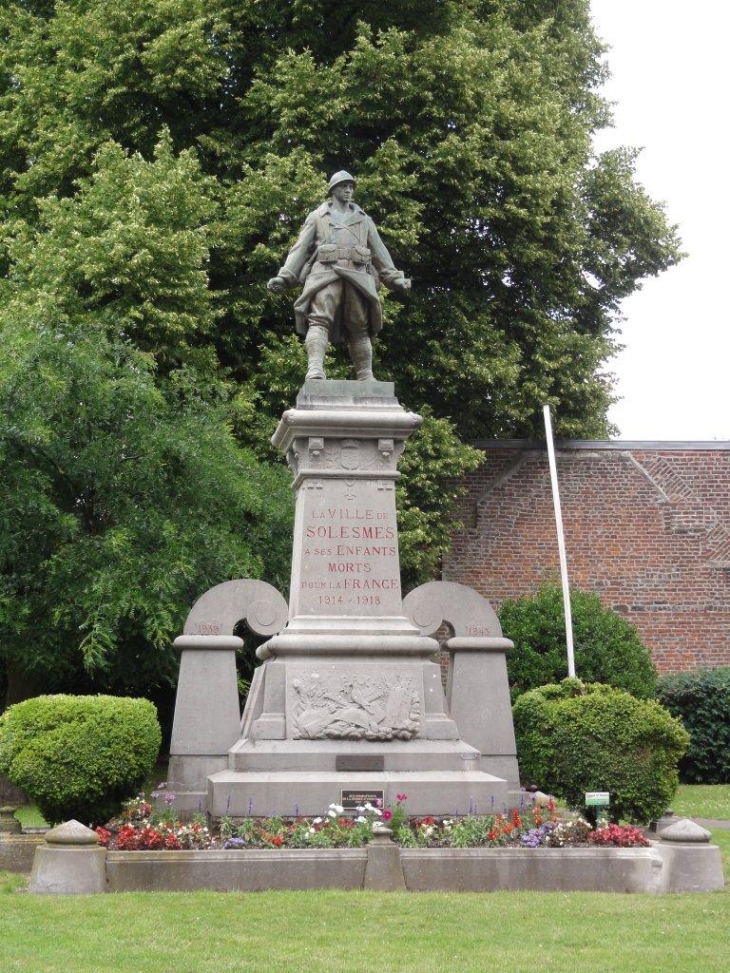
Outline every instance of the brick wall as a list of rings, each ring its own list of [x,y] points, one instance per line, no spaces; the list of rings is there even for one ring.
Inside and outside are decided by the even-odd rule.
[[[605,606],[615,609],[638,628],[660,672],[680,671],[699,666],[730,665],[730,443],[679,443],[563,442],[555,446],[571,586],[599,593]],[[471,585],[496,605],[505,598],[533,593],[545,579],[559,582],[559,562],[547,454],[544,444],[513,442],[479,444],[487,456],[484,465],[466,478],[467,493],[460,514],[465,527],[455,535],[452,551],[444,560],[443,579]]]

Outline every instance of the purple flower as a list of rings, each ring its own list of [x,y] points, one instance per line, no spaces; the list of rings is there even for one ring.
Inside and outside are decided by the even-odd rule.
[[[175,800],[175,795],[171,792],[165,793],[164,801],[165,805],[169,807],[173,804]]]
[[[245,847],[246,842],[243,838],[237,837],[230,837],[224,844],[224,849],[237,849]]]

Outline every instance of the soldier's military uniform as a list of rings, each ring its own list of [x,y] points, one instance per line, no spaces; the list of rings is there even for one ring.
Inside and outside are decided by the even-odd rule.
[[[382,329],[382,313],[377,291],[381,281],[385,286],[403,289],[407,286],[402,272],[397,270],[371,218],[355,203],[349,201],[345,212],[335,209],[329,200],[309,214],[299,236],[277,276],[289,288],[303,283],[303,291],[294,304],[297,332],[304,335],[309,361],[307,378],[324,378],[323,361],[328,341],[347,341],[358,380],[373,380],[371,338]],[[333,176],[329,184],[330,190],[342,182],[354,182],[353,177],[343,170]]]

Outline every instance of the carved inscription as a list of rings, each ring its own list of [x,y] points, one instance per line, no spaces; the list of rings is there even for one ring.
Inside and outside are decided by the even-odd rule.
[[[343,614],[370,615],[400,613],[400,579],[394,503],[381,503],[376,481],[362,481],[362,499],[352,503],[340,484],[328,490],[320,501],[309,503],[302,525],[301,572],[297,581],[300,607],[314,614]]]
[[[421,717],[421,701],[413,676],[403,673],[391,673],[374,676],[311,672],[301,673],[291,681],[291,708],[295,739],[316,739],[320,738],[383,741],[397,739],[406,740],[418,735]]]

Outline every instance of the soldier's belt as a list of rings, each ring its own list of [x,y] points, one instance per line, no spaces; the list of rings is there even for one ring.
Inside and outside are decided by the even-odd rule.
[[[323,244],[318,248],[317,258],[321,264],[334,263],[340,260],[344,260],[351,261],[356,264],[366,264],[370,260],[371,252],[369,248],[360,246],[350,247],[340,247],[330,244]]]

